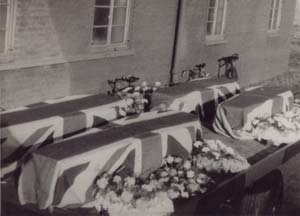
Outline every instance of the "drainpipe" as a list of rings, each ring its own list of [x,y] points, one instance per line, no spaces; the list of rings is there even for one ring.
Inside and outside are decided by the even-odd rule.
[[[182,6],[182,0],[178,0],[177,9],[176,20],[175,27],[174,40],[172,54],[171,64],[170,71],[170,75],[169,84],[170,86],[174,85],[174,77],[175,73],[174,69],[176,61],[177,47],[179,32],[180,21]]]

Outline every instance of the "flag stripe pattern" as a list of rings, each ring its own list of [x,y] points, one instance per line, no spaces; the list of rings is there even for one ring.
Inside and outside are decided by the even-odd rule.
[[[86,132],[74,138],[70,138],[52,145],[45,146],[32,154],[34,163],[30,162],[24,165],[21,175],[18,187],[20,202],[24,204],[29,202],[38,203],[40,208],[46,208],[50,206],[56,206],[63,207],[76,204],[83,204],[90,201],[93,181],[98,174],[104,171],[112,173],[124,167],[126,171],[139,175],[145,176],[151,171],[159,167],[162,158],[168,154],[186,156],[191,151],[193,142],[196,140],[197,131],[201,131],[201,126],[197,116],[185,113],[171,111],[163,113],[152,112],[142,114],[137,118],[129,118],[126,124],[126,120],[122,120],[122,124],[118,127],[103,131],[97,129],[90,133]],[[153,119],[149,117],[152,113]],[[41,168],[40,164],[45,164]],[[88,164],[86,168],[83,164]],[[79,171],[74,173],[74,169]],[[46,171],[44,167],[48,167]],[[72,173],[70,177],[68,173]]]
[[[2,112],[0,120],[1,146],[1,155],[5,162],[9,161],[9,163],[2,163],[1,167],[2,175],[15,169],[9,167],[17,167],[16,162],[23,163],[17,160],[22,156],[21,152],[28,155],[32,152],[27,152],[28,149],[33,150],[45,143],[51,143],[51,141],[58,141],[62,139],[71,137],[93,127],[102,127],[104,130],[112,128],[110,122],[121,117],[120,112],[120,104],[124,103],[116,97],[113,97],[102,94],[96,95],[78,95],[49,100],[42,102]],[[161,93],[154,94],[153,98],[154,104],[158,101],[167,104],[169,108],[178,111],[188,112],[197,111],[200,107],[201,117],[208,114],[213,115],[215,107],[219,100],[223,100],[239,92],[239,87],[237,83],[230,80],[220,78],[216,79],[212,79],[200,80],[182,84],[175,87],[161,89]],[[35,141],[31,141],[29,145],[36,146],[32,148],[24,148],[25,144],[24,142],[29,139],[33,134],[35,137],[38,133],[40,137]],[[48,128],[44,133],[40,133],[40,128]],[[50,136],[51,140],[45,140]],[[20,157],[13,157],[16,155],[20,155]],[[49,134],[53,134],[52,138]]]
[[[254,90],[241,93],[240,95],[222,103],[217,107],[216,116],[213,125],[214,130],[218,133],[223,135],[232,137],[238,139],[252,139],[252,137],[247,135],[246,131],[251,129],[251,123],[254,118],[258,116],[265,115],[271,115],[277,113],[286,112],[292,109],[293,105],[293,96],[292,92],[288,90],[283,88],[262,87]]]
[[[120,115],[117,109],[122,102],[120,99],[114,97],[103,95],[89,95],[87,96],[72,96],[60,99],[43,102],[31,105],[22,109],[16,109],[10,112],[7,111],[0,114],[1,126],[0,130],[1,136],[1,155],[2,161],[1,168],[2,174],[8,172],[14,171],[14,168],[10,169],[11,166],[16,167],[15,163],[26,154],[29,154],[28,149],[32,150],[41,145],[66,138],[82,132],[92,127],[102,126],[113,120],[118,119]],[[53,133],[53,138],[48,135]],[[33,148],[27,148],[31,146],[36,146]]]
[[[172,87],[163,89],[156,95],[155,94],[153,99],[156,110],[161,104],[165,104],[168,109],[185,112],[200,112],[200,117],[204,119],[211,118],[215,112],[216,106],[220,103],[240,93],[240,88],[237,82],[228,79],[220,78],[210,78],[212,79],[197,80]]]

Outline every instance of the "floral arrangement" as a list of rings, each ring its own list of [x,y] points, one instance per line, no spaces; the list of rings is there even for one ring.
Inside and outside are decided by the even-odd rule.
[[[139,210],[145,211],[149,211],[155,209],[161,212],[173,212],[173,205],[166,192],[160,190],[161,185],[157,180],[151,179],[143,180],[143,179],[130,176],[122,177],[119,175],[111,175],[107,173],[103,173],[102,175],[97,178],[96,183],[97,188],[95,192],[96,204],[95,206],[101,215],[105,215],[109,213],[109,215],[114,215],[114,212],[117,216],[120,212],[124,213],[128,212],[133,213],[138,213]]]
[[[151,102],[153,92],[157,91],[161,84],[160,82],[156,82],[152,85],[148,85],[147,82],[143,82],[140,86],[129,86],[117,92],[117,96],[118,94],[123,100],[123,105],[121,105],[120,109],[120,113],[123,117],[124,116],[132,114],[138,114],[138,113],[150,111],[151,105],[152,100]]]
[[[252,122],[252,127],[250,131],[250,134],[260,141],[269,141],[273,144],[277,146],[283,143],[292,143],[300,140],[300,108],[296,106],[290,111],[283,113],[275,114],[271,116],[263,116],[255,118]]]
[[[205,141],[196,141],[193,145],[192,153],[188,157],[184,159],[179,156],[175,156],[169,155],[163,159],[160,167],[156,170],[152,172],[145,178],[130,176],[122,176],[118,174],[110,174],[105,172],[96,178],[95,183],[96,188],[94,195],[96,199],[94,205],[102,215],[112,215],[120,213],[124,214],[129,213],[129,215],[141,213],[144,215],[147,213],[163,214],[168,214],[174,211],[172,199],[187,198],[205,192],[214,185],[214,181],[209,175],[210,172],[229,172],[234,173],[250,167],[247,161],[235,152],[232,148],[228,147],[219,141],[211,140]]]
[[[198,167],[205,170],[210,173],[236,173],[246,169],[250,166],[246,159],[241,156],[230,147],[229,147],[224,144],[219,140],[206,140],[206,142],[197,142],[194,144],[193,153]]]

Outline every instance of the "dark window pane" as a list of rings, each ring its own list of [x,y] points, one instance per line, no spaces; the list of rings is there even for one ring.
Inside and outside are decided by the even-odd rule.
[[[216,0],[210,0],[209,6],[211,7],[215,7],[216,3]]]
[[[6,28],[7,11],[7,6],[4,5],[0,5],[0,28],[2,29]]]
[[[3,53],[5,48],[5,31],[0,30],[0,53]]]
[[[108,25],[109,21],[109,8],[95,8],[95,14],[94,21],[94,25]]]
[[[121,25],[125,24],[126,18],[126,13],[127,9],[125,8],[114,8],[113,15],[113,25]]]
[[[114,3],[115,6],[119,6],[126,7],[127,5],[127,0],[115,0]]]
[[[100,44],[102,45],[107,43],[107,29],[106,27],[104,28],[94,28],[93,31],[93,43],[96,44]]]
[[[116,27],[112,27],[111,38],[111,43],[122,43],[124,40],[124,31],[125,27],[123,26],[120,27],[120,26]]]
[[[214,20],[214,16],[215,10],[214,8],[210,8],[208,12],[208,21],[213,21]]]
[[[212,35],[212,29],[213,23],[207,23],[207,35]]]
[[[100,5],[110,5],[110,0],[96,0],[96,4],[97,6]]]

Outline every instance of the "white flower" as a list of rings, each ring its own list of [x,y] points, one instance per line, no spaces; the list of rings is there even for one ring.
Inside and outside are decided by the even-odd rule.
[[[130,187],[130,186],[134,186],[136,181],[134,177],[127,177],[123,180],[125,181],[125,186]]]
[[[220,153],[218,152],[214,152],[216,151],[212,152],[212,153],[215,157],[217,159],[221,158],[220,157]]]
[[[171,177],[178,175],[177,174],[177,170],[173,168],[172,169],[171,168],[169,172]]]
[[[196,181],[198,184],[202,184],[207,182],[208,177],[204,174],[203,173],[199,173],[197,176]]]
[[[170,188],[167,192],[170,199],[175,199],[179,197],[180,193],[177,191],[175,191],[171,189]]]
[[[173,182],[178,182],[179,180],[180,179],[176,176],[175,176],[172,178]]]
[[[121,200],[126,203],[132,202],[131,201],[133,198],[133,194],[128,191],[123,191],[121,195]]]
[[[191,170],[187,171],[186,175],[187,173],[187,178],[193,178],[195,176],[195,172],[192,170]]]
[[[149,178],[151,180],[157,179],[156,178],[154,173],[150,173]]]
[[[183,159],[180,157],[175,157],[174,161],[175,163],[179,163],[182,162]]]
[[[127,106],[131,106],[134,102],[134,100],[132,98],[129,98],[125,99],[125,101]]]
[[[160,173],[160,177],[167,177],[168,176],[168,172],[164,171]]]
[[[134,87],[136,88],[133,90],[138,91],[142,88],[140,86],[136,86],[138,87]]]
[[[185,188],[184,184],[181,184],[173,183],[172,182],[171,187],[176,189],[176,192],[178,190],[182,192],[186,189]]]
[[[199,184],[203,184],[204,183],[202,178],[198,176],[196,179],[196,182]]]
[[[118,183],[116,184],[120,184],[122,180],[122,179],[119,175],[115,175],[113,178],[113,182]]]
[[[108,179],[106,178],[101,178],[99,179],[98,179],[96,183],[97,185],[100,189],[104,189],[108,184]]]
[[[202,152],[206,153],[210,151],[211,150],[207,147],[203,147],[205,148],[202,148]]]
[[[133,97],[137,98],[141,96],[142,95],[138,92],[134,92],[133,95]]]
[[[185,191],[186,192],[181,192],[181,197],[185,198],[189,198],[189,193]]]
[[[143,91],[146,92],[144,91],[150,90],[150,87],[146,86],[147,87],[143,87]]]
[[[157,189],[161,188],[161,186],[160,182],[159,182],[156,180],[151,180],[149,184],[149,185],[154,189],[152,190]]]
[[[159,81],[155,82],[154,86],[156,87],[160,87],[161,86],[161,82],[157,82]]]
[[[196,141],[193,145],[194,147],[198,148],[202,146],[204,144],[200,141]]]
[[[177,172],[179,176],[181,176],[185,173],[181,170],[180,170]]]
[[[124,93],[126,93],[132,89],[132,87],[127,87],[121,91]]]
[[[159,181],[160,182],[168,182],[170,178],[168,177],[162,177],[164,178],[160,178]]]
[[[187,170],[191,168],[191,164],[190,161],[186,160],[184,163],[183,167]]]
[[[147,191],[150,192],[152,192],[154,189],[153,185],[148,184],[144,184],[143,186],[142,184],[142,188]]]
[[[189,190],[193,193],[198,191],[200,187],[199,186],[198,184],[194,184],[190,183],[192,184],[188,184],[188,186],[187,186]]]
[[[167,163],[172,164],[174,160],[174,157],[170,155],[168,155],[166,159]]]
[[[142,82],[141,86],[144,87],[148,86],[147,85],[147,82],[145,81],[143,82]]]

